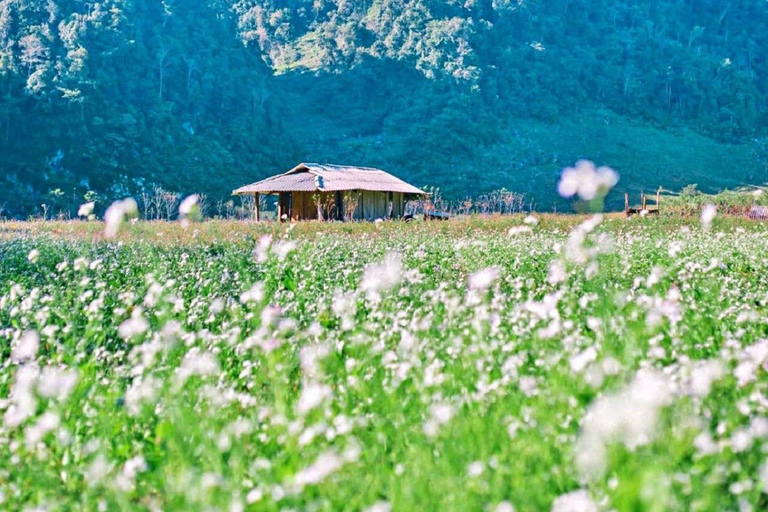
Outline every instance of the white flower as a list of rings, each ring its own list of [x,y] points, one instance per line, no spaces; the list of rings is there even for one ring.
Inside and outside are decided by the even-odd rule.
[[[619,440],[631,449],[646,444],[651,441],[655,433],[657,419],[661,408],[671,403],[673,397],[670,385],[664,375],[650,370],[640,370],[626,388],[616,393],[598,397],[590,406],[582,422],[582,430],[576,448],[576,464],[583,477],[590,478],[601,476],[605,468],[606,444]]]
[[[11,359],[17,362],[22,362],[34,359],[39,348],[40,342],[39,334],[35,331],[26,331],[21,337],[17,343],[13,346],[11,354]]]
[[[475,290],[487,290],[499,276],[501,270],[497,267],[490,267],[474,273],[469,276],[468,283],[470,289]]]
[[[523,222],[526,224],[531,225],[536,225],[539,221],[537,217],[533,215],[529,215],[524,218]]]
[[[392,508],[391,504],[386,501],[378,501],[369,507],[365,509],[365,512],[391,512]]]
[[[126,216],[134,216],[137,212],[137,206],[136,201],[132,198],[128,198],[124,200],[114,202],[106,211],[104,217],[105,223],[106,225],[104,233],[105,238],[114,238],[119,230],[121,224]]]
[[[81,205],[78,210],[78,217],[89,217],[93,214],[95,203],[93,202],[88,202]]]
[[[179,208],[179,214],[181,218],[185,218],[194,212],[196,206],[198,205],[199,197],[196,193],[187,197],[180,203]]]
[[[121,323],[118,329],[118,335],[125,340],[129,340],[139,336],[144,333],[149,329],[149,325],[146,319],[144,318],[140,309],[136,308],[133,312],[131,318],[128,319]]]
[[[380,264],[375,264],[366,266],[361,283],[360,289],[365,292],[369,299],[374,299],[379,296],[379,292],[387,290],[401,282],[402,278],[402,264],[399,256],[395,254],[391,254]]]
[[[85,469],[83,473],[84,478],[87,484],[92,487],[98,484],[105,478],[112,468],[111,464],[107,460],[102,454],[99,454]]]
[[[424,425],[423,429],[426,435],[430,437],[436,436],[439,430],[439,427],[449,422],[455,414],[455,410],[452,405],[444,403],[435,403],[430,406],[430,417]]]
[[[717,207],[711,204],[707,204],[702,210],[701,214],[700,219],[702,226],[705,230],[709,229],[717,213]]]
[[[589,364],[597,359],[597,352],[594,346],[591,346],[579,353],[573,356],[568,360],[572,371],[576,373],[582,372]]]
[[[41,372],[38,384],[38,393],[45,398],[54,398],[61,401],[66,400],[72,392],[77,384],[78,374],[76,370],[69,370],[52,367],[46,367]]]
[[[483,473],[485,468],[483,463],[479,461],[475,461],[468,466],[467,473],[470,478],[474,478],[479,477]]]
[[[502,501],[504,502],[497,503],[499,504],[495,507],[494,512],[515,512],[515,508],[511,502],[507,501]]]
[[[731,446],[734,453],[740,453],[745,451],[749,449],[753,443],[753,436],[749,431],[744,429],[740,429],[733,433],[730,440]]]
[[[39,417],[36,423],[26,428],[25,433],[25,442],[28,448],[32,448],[45,437],[46,434],[59,426],[60,420],[58,414],[48,411]]]
[[[38,374],[37,369],[29,365],[23,365],[17,371],[13,387],[9,397],[10,406],[6,410],[4,418],[4,423],[7,428],[13,428],[18,426],[35,413],[37,406],[37,402],[33,392],[33,387],[36,381]]]
[[[214,355],[208,352],[200,352],[195,349],[186,354],[181,364],[176,373],[176,381],[177,385],[183,384],[189,377],[197,375],[202,376],[215,375],[219,370],[219,365],[218,361]]]
[[[38,260],[40,255],[39,250],[35,249],[34,249],[29,252],[27,259],[31,264],[37,263]]]
[[[722,363],[717,360],[699,362],[691,371],[690,386],[691,393],[698,396],[704,396],[708,395],[711,389],[712,383],[723,377],[725,373],[725,369]]]
[[[162,381],[153,377],[147,377],[143,378],[137,378],[126,391],[124,399],[126,409],[129,415],[134,416],[138,415],[141,411],[141,407],[143,403],[154,401],[157,394],[162,387]]]
[[[527,234],[532,232],[533,230],[528,226],[513,226],[513,227],[509,229],[508,234],[510,237],[514,237],[518,235]]]
[[[324,400],[331,396],[332,390],[327,386],[315,383],[304,384],[299,400],[298,399],[296,406],[296,412],[300,415],[305,415],[322,404]]]
[[[707,432],[701,432],[694,440],[693,444],[699,454],[703,455],[707,455],[712,454],[717,452],[717,445],[710,434]]]
[[[268,259],[269,248],[270,248],[272,241],[272,235],[262,235],[259,239],[256,249],[254,250],[254,254],[258,263],[265,263]]]
[[[562,261],[557,259],[553,259],[549,265],[547,281],[551,284],[557,284],[562,282],[567,279],[567,272],[565,266]]]
[[[598,512],[598,506],[590,497],[586,490],[578,490],[562,495],[555,500],[552,505],[551,512]]]
[[[288,255],[295,250],[297,246],[295,242],[288,240],[284,241],[278,241],[273,245],[272,250],[277,256],[279,261],[284,261]]]
[[[739,355],[740,362],[734,371],[734,376],[737,378],[738,384],[741,387],[756,379],[756,377],[761,365],[768,359],[768,340],[763,339],[744,349]]]
[[[320,483],[343,466],[343,460],[334,453],[329,451],[321,454],[313,464],[296,474],[294,478],[294,483],[300,487],[307,485],[312,485]]]
[[[263,490],[256,488],[252,488],[246,496],[246,501],[248,504],[252,504],[262,500],[264,495]]]
[[[264,293],[263,291],[264,287],[262,282],[256,282],[250,289],[246,291],[241,294],[239,299],[241,304],[246,304],[250,302],[260,302],[264,297]]]
[[[141,454],[126,461],[121,472],[116,476],[115,481],[116,486],[121,490],[125,492],[132,490],[135,484],[135,479],[139,473],[147,471],[148,467],[146,461]]]
[[[563,170],[560,181],[558,184],[558,192],[563,197],[568,198],[578,195],[580,199],[587,201],[592,200],[600,194],[614,187],[618,182],[618,176],[616,172],[608,167],[601,167],[597,168],[593,162],[586,160],[579,160],[574,167],[569,167]]]

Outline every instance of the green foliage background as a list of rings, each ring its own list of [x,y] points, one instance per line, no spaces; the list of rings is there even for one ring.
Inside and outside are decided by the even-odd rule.
[[[204,192],[213,198],[226,197],[233,188],[286,169],[303,160],[381,166],[421,186],[439,186],[451,198],[503,187],[526,193],[537,208],[549,211],[557,200],[553,187],[561,168],[582,157],[615,167],[623,178],[607,205],[620,206],[621,192],[675,188],[696,182],[704,192],[765,181],[768,162],[767,85],[768,3],[760,1],[469,0],[464,2],[425,0],[107,0],[97,3],[75,0],[0,0],[0,204],[11,217],[33,214],[46,202],[56,211],[76,208],[87,190],[95,190],[105,202],[158,184],[183,193]]]

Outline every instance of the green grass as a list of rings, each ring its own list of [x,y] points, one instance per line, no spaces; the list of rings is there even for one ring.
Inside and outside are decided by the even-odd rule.
[[[763,224],[718,217],[708,232],[685,218],[606,218],[593,232],[577,226],[587,218],[546,216],[528,233],[508,236],[508,228],[522,224],[522,217],[427,223],[257,225],[217,222],[195,224],[185,230],[173,223],[130,224],[113,242],[101,239],[101,223],[0,223],[0,392],[4,413],[0,434],[0,491],[7,509],[46,507],[53,510],[362,510],[384,501],[395,510],[493,510],[507,500],[519,510],[548,510],[559,496],[584,489],[601,510],[733,510],[750,504],[756,510],[767,506],[766,355],[757,348],[768,333],[768,230]],[[52,369],[77,371],[77,383],[68,396],[58,396],[64,382],[51,376]],[[21,338],[37,332],[41,342],[32,355],[19,353]],[[38,438],[42,418],[59,418]],[[268,233],[273,238],[269,250],[254,250]],[[606,450],[591,466],[582,460]],[[477,273],[491,268],[484,284]]]

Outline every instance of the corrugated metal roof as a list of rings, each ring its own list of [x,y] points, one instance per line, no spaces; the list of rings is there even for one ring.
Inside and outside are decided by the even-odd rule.
[[[234,191],[232,195],[241,195],[259,193],[270,193],[300,191],[331,191],[358,190],[396,192],[411,194],[425,195],[425,192],[384,171],[372,168],[310,163],[302,163],[284,174],[278,175],[240,188]]]

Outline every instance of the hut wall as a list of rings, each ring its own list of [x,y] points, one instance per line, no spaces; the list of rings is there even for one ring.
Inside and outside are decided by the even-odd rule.
[[[291,218],[293,221],[308,220],[312,220],[317,218],[317,208],[313,197],[314,193],[312,192],[292,192],[292,207]]]
[[[404,194],[400,192],[393,193],[393,217],[397,219],[404,217]]]
[[[321,204],[323,208],[325,220],[336,220],[338,213],[337,196],[336,192],[324,192],[320,193],[314,192],[291,192],[292,206],[291,219],[295,221],[306,220],[315,220],[318,218],[316,196],[320,197]]]
[[[387,219],[389,214],[390,192],[360,191],[353,191],[357,198],[357,205],[353,215],[354,220],[366,220]],[[291,192],[290,197],[290,220],[295,221],[317,219],[317,205],[315,199],[317,192]],[[344,213],[342,204],[342,212],[338,214],[337,196],[335,192],[324,192],[319,194],[325,208],[325,220],[337,219],[337,215],[343,218]],[[396,219],[404,217],[404,193],[392,193],[392,217]]]
[[[388,212],[389,192],[359,191],[358,204],[354,214],[354,220],[370,220],[383,219],[387,218]]]

